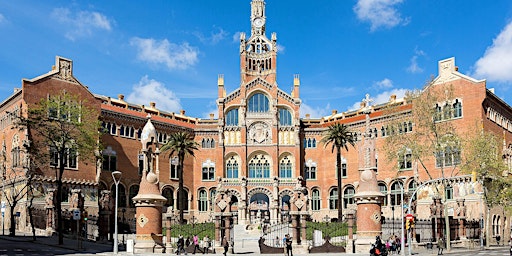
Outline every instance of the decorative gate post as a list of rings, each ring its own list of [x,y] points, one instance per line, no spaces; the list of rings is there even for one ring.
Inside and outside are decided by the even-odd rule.
[[[157,140],[156,131],[148,115],[148,120],[142,131],[141,138],[142,148],[141,152],[144,154],[143,167],[143,171],[138,194],[132,199],[135,204],[136,210],[136,240],[134,248],[134,253],[153,253],[158,252],[160,253],[164,251],[164,247],[162,239],[162,208],[163,204],[167,199],[161,195],[159,184],[159,167],[158,156],[160,152],[158,147]]]
[[[308,245],[306,242],[306,219],[309,214],[308,210],[308,199],[306,193],[306,189],[304,180],[300,175],[297,179],[297,181],[292,198],[290,200],[290,214],[292,217],[292,233],[294,247],[293,248],[294,253],[301,254],[308,254]]]
[[[54,231],[55,233],[55,204],[54,204],[56,200],[55,189],[53,188],[49,188],[45,199],[46,217],[46,229],[47,235],[52,235]]]
[[[99,239],[102,240],[109,239],[110,229],[110,216],[112,212],[113,207],[115,206],[110,194],[112,192],[108,190],[102,190],[101,192],[101,196],[99,200],[99,214],[98,225]]]
[[[381,203],[384,196],[378,187],[376,176],[377,166],[376,168],[375,145],[375,137],[372,132],[370,125],[370,120],[369,115],[372,110],[370,105],[371,100],[367,94],[365,99],[363,99],[364,107],[362,111],[366,114],[365,132],[362,134],[364,143],[359,152],[359,158],[365,161],[359,166],[360,176],[359,186],[354,197],[357,207],[356,219],[357,221],[357,239],[355,243],[356,247],[356,253],[368,253],[370,243],[374,242],[376,236],[382,236],[381,215]]]
[[[230,231],[230,218],[232,217],[231,210],[231,196],[228,192],[226,188],[223,187],[223,182],[222,177],[219,177],[218,180],[217,192],[214,209],[215,209],[215,241],[218,242],[214,243],[220,247],[215,249],[221,251],[221,243],[224,235],[231,242]],[[229,250],[232,251],[232,248]]]

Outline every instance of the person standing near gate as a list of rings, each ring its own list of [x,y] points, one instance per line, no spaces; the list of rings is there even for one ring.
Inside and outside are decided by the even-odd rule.
[[[290,234],[286,234],[285,238],[286,254],[288,256],[293,256],[292,249],[292,238],[288,235]]]
[[[438,255],[443,255],[443,249],[444,251],[445,245],[444,238],[441,236],[438,241]]]
[[[180,255],[182,251],[185,255],[187,255],[187,253],[185,249],[184,248],[184,243],[185,243],[184,239],[182,235],[179,235],[179,237],[177,245],[178,249],[177,250],[177,255]]]
[[[224,251],[223,255],[226,256],[229,248],[229,243],[226,236],[224,236],[222,240],[221,244],[224,248]]]

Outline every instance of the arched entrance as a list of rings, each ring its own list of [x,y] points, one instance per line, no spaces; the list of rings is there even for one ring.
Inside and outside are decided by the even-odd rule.
[[[270,213],[269,208],[270,202],[269,198],[266,194],[262,193],[257,193],[253,195],[252,195],[250,199],[249,209],[250,215],[250,222],[253,223],[266,222],[270,222]]]

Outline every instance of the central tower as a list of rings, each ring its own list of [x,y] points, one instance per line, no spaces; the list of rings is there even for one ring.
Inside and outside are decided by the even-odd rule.
[[[240,33],[240,40],[241,74],[242,84],[254,79],[256,75],[262,77],[269,83],[274,84],[276,80],[276,63],[277,49],[276,42],[277,38],[275,33],[272,33],[270,41],[265,34],[266,23],[265,8],[265,2],[262,0],[253,0],[251,3],[251,14],[250,18],[251,24],[251,35],[247,41],[245,33]]]

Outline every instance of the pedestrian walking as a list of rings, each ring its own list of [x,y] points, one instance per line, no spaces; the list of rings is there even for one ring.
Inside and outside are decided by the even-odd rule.
[[[292,249],[292,239],[289,235],[288,233],[285,237],[286,253],[287,256],[293,256]]]
[[[196,250],[201,251],[200,247],[199,246],[199,239],[197,235],[197,234],[193,236],[193,240],[194,248],[193,254],[197,253],[196,252]]]
[[[445,247],[445,245],[444,238],[442,237],[440,237],[438,241],[438,255],[443,255],[443,251]]]
[[[203,254],[207,254],[210,247],[211,247],[210,240],[209,236],[207,234],[203,239]]]
[[[223,255],[226,256],[229,248],[229,243],[226,236],[224,236],[221,243],[224,248],[224,252]]]
[[[182,235],[179,235],[179,237],[177,245],[178,249],[177,250],[177,255],[180,255],[182,251],[185,255],[187,255],[187,253],[185,249],[184,250],[184,246],[185,242],[184,239]]]

